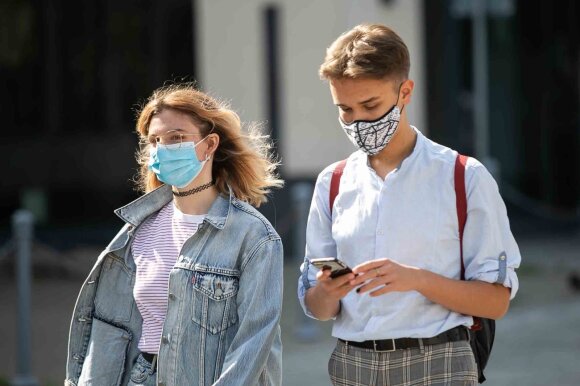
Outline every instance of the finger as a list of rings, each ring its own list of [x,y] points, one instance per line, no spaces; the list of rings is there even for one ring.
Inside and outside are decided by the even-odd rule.
[[[370,280],[374,279],[378,277],[382,277],[387,273],[387,269],[383,266],[379,266],[379,267],[371,269],[368,271],[357,275],[354,280],[351,281],[351,285],[359,285],[364,283]]]
[[[320,283],[320,284],[324,289],[328,296],[334,298],[341,299],[354,289],[357,287],[351,286],[347,283],[339,286],[335,286],[332,280],[328,280]]]
[[[316,279],[319,281],[321,281],[328,280],[330,275],[330,270],[328,269],[324,270],[320,270],[316,275]]]
[[[330,279],[333,286],[335,287],[339,287],[345,285],[345,284],[350,285],[350,281],[351,281],[355,278],[355,274],[350,273],[339,276],[333,279]]]
[[[389,284],[385,284],[385,286],[375,291],[369,293],[369,296],[374,297],[382,295],[390,292],[394,292],[395,291]]]
[[[364,286],[357,288],[357,293],[361,293],[361,294],[369,291],[378,287],[386,284],[386,280],[383,278],[377,278],[366,283]]]
[[[358,265],[353,268],[353,272],[356,274],[360,273],[364,273],[376,268],[378,268],[384,266],[388,261],[389,263],[390,259],[385,258],[383,259],[379,259],[366,262]]]
[[[352,291],[356,289],[356,286],[351,286],[351,285],[347,283],[342,286],[337,288],[335,293],[340,295],[338,296],[341,298],[345,296]]]
[[[350,284],[354,286],[358,286],[373,279],[377,277],[375,271],[370,271],[372,272],[367,272],[362,274],[358,274],[354,279],[350,281]]]
[[[332,282],[333,280],[332,276],[331,278],[332,271],[329,269],[323,269],[325,270],[320,270],[317,274],[317,279],[322,282]]]

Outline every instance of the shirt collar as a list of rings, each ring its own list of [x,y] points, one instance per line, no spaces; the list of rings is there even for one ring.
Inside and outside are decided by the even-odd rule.
[[[415,127],[411,125],[411,128],[415,131],[417,135],[415,145],[412,152],[405,158],[401,162],[397,167],[398,170],[400,170],[403,164],[409,164],[413,159],[417,158],[423,147],[425,139],[424,135]],[[368,155],[361,150],[355,151],[355,157],[365,164],[369,169],[373,170],[370,164]]]
[[[126,205],[115,210],[114,213],[124,221],[136,227],[144,221],[150,215],[158,211],[170,202],[173,198],[171,186],[167,185],[163,185],[158,188],[140,197]],[[204,221],[219,229],[223,229],[228,218],[230,211],[231,205],[236,198],[234,196],[230,187],[228,185],[229,196],[219,195],[212,204]]]

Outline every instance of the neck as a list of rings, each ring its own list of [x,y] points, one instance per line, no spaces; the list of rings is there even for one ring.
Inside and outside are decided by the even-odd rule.
[[[412,153],[416,143],[417,135],[413,128],[406,121],[401,123],[394,136],[387,146],[382,151],[375,155],[369,157],[369,162],[371,166],[381,178],[385,178],[387,174],[399,166],[404,159]]]
[[[214,186],[191,195],[182,197],[174,196],[174,201],[176,206],[182,213],[194,215],[200,215],[207,214],[211,206],[219,194],[217,188]],[[182,191],[186,191],[201,185],[206,182],[197,183],[195,182],[186,188],[179,190]]]

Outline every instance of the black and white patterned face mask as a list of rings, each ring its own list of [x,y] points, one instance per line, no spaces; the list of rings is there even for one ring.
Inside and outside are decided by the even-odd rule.
[[[399,123],[401,114],[399,107],[395,104],[390,110],[378,119],[373,121],[361,120],[354,121],[350,123],[344,123],[339,117],[339,121],[346,134],[353,144],[369,155],[375,155],[387,146],[395,133]]]
[[[359,120],[348,123],[343,122],[339,116],[339,121],[347,136],[353,144],[369,155],[374,155],[378,153],[388,145],[397,130],[404,105],[399,109],[398,104],[400,91],[404,81],[398,86],[397,100],[393,107],[378,119],[371,121],[363,120]]]

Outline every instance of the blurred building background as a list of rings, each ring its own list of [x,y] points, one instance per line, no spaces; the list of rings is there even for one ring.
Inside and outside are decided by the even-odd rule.
[[[474,120],[473,45],[469,0],[364,0],[277,1],[251,0],[240,2],[220,0],[116,1],[106,0],[75,4],[62,1],[5,0],[0,5],[0,101],[4,126],[0,150],[5,158],[0,203],[0,236],[6,240],[10,214],[20,207],[32,209],[38,220],[38,237],[58,247],[69,247],[71,238],[54,235],[75,233],[74,242],[105,242],[117,224],[111,210],[136,197],[131,180],[136,171],[135,109],[153,90],[168,81],[195,80],[204,90],[229,101],[245,121],[261,121],[274,138],[283,163],[281,172],[290,187],[295,180],[311,181],[323,167],[355,150],[340,132],[327,84],[319,80],[317,70],[324,57],[324,50],[340,33],[361,22],[380,22],[393,27],[408,44],[412,59],[411,76],[416,82],[413,104],[409,107],[411,122],[432,139],[478,158]],[[499,166],[496,175],[508,205],[528,216],[526,228],[549,226],[578,227],[580,195],[580,133],[579,6],[573,0],[542,1],[488,0],[487,41],[489,147],[487,156]],[[283,233],[290,231],[286,190],[276,193],[271,204],[262,210],[270,216],[275,212]]]
[[[203,90],[228,101],[245,121],[260,121],[275,140],[287,186],[273,194],[270,202],[261,209],[282,235],[291,270],[303,251],[296,247],[294,230],[301,229],[292,210],[292,186],[298,182],[312,182],[325,166],[355,151],[340,129],[326,83],[319,80],[317,72],[329,44],[341,33],[362,22],[379,22],[393,27],[407,43],[411,56],[411,77],[417,83],[409,113],[411,123],[436,141],[481,159],[494,172],[507,206],[516,239],[568,236],[577,239],[580,225],[580,4],[573,0],[538,1],[510,0],[484,0],[484,62],[475,60],[483,42],[474,36],[473,0],[228,0],[108,0],[81,2],[26,0],[1,0],[0,5],[0,107],[2,122],[0,153],[5,159],[0,194],[0,283],[11,285],[11,216],[19,207],[31,210],[36,218],[35,278],[65,278],[75,264],[68,252],[104,246],[122,224],[111,211],[138,196],[131,181],[136,173],[135,110],[153,90],[168,81],[196,81]],[[483,64],[487,99],[478,105],[476,69]],[[486,146],[480,147],[481,126],[477,106],[484,106]],[[67,304],[57,323],[68,324],[72,304]],[[10,368],[1,368],[0,379],[10,377]],[[42,252],[54,257],[42,263]],[[68,256],[64,267],[59,255]]]

